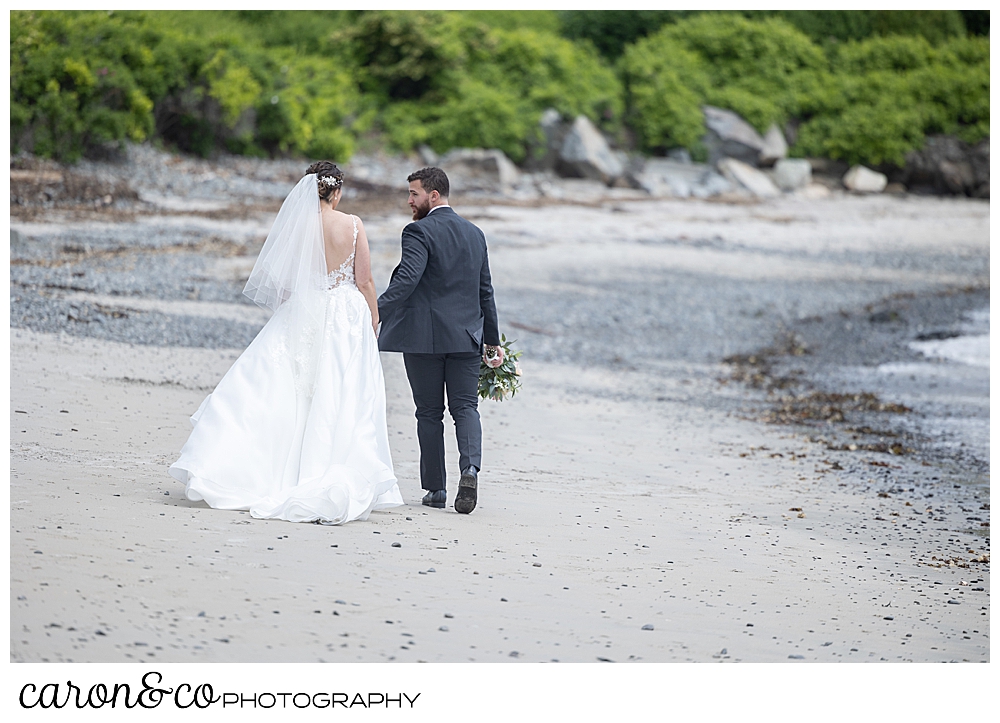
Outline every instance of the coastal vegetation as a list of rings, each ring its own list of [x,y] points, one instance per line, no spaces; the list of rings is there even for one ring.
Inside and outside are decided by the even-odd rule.
[[[774,122],[787,133],[793,156],[818,156],[870,164],[901,163],[907,151],[920,148],[927,134],[951,134],[971,144],[989,135],[989,12],[965,11],[773,11],[767,12],[605,11],[11,11],[11,149],[67,161],[146,139],[205,157],[218,150],[249,155],[297,155],[345,160],[358,150],[409,151],[424,143],[441,153],[453,147],[497,147],[518,163],[543,150],[538,121],[548,107],[568,118],[584,114],[623,148],[657,154],[681,147],[702,158],[703,104],[737,111],[761,132]]]

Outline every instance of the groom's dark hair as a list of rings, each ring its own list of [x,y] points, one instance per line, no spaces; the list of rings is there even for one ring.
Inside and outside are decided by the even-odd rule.
[[[427,193],[436,190],[442,198],[446,198],[449,196],[450,186],[448,178],[442,169],[435,167],[426,167],[410,174],[407,178],[408,182],[419,180],[423,188]]]

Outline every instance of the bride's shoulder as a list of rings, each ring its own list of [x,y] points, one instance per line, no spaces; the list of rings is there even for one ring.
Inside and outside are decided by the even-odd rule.
[[[331,220],[338,224],[349,225],[356,224],[360,227],[363,225],[360,217],[356,215],[343,212],[337,210],[333,210],[329,212]]]

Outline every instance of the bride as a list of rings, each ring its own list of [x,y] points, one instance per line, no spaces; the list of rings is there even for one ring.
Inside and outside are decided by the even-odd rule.
[[[191,418],[194,429],[169,473],[185,485],[187,498],[221,509],[249,510],[253,517],[336,524],[367,518],[371,511],[402,505],[388,445],[384,382],[375,333],[379,321],[367,239],[359,218],[335,210],[342,196],[343,174],[333,163],[323,161],[313,164],[284,201],[247,282],[243,294],[275,313]]]

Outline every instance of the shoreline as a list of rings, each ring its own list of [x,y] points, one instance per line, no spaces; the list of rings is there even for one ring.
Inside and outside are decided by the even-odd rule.
[[[949,441],[919,404],[953,395],[983,420],[981,370],[912,402],[921,384],[879,373],[880,364],[924,362],[910,345],[919,334],[960,332],[961,314],[989,302],[989,206],[972,200],[845,196],[732,204],[668,200],[525,208],[478,202],[460,211],[486,232],[502,330],[523,350],[524,390],[506,403],[482,403],[486,460],[480,504],[470,517],[421,507],[412,402],[398,355],[383,355],[392,453],[406,507],[338,528],[258,520],[184,501],[166,469],[187,437],[189,417],[267,318],[239,293],[271,218],[263,213],[230,220],[196,214],[68,221],[59,214],[12,223],[11,327],[11,661],[172,662],[298,661],[613,662],[989,661],[988,456],[925,458],[862,449],[879,439],[832,438],[826,429],[759,423],[771,403],[761,391],[731,382],[729,356],[754,354],[791,331],[812,353],[774,357],[771,375],[809,381],[794,394],[876,392],[880,404],[910,406],[931,421],[927,435]],[[376,283],[383,284],[398,259],[399,232],[409,218],[403,211],[365,217]],[[853,409],[839,402],[846,422],[827,425],[917,434],[917,415]],[[970,285],[981,289],[936,306],[932,295]]]

